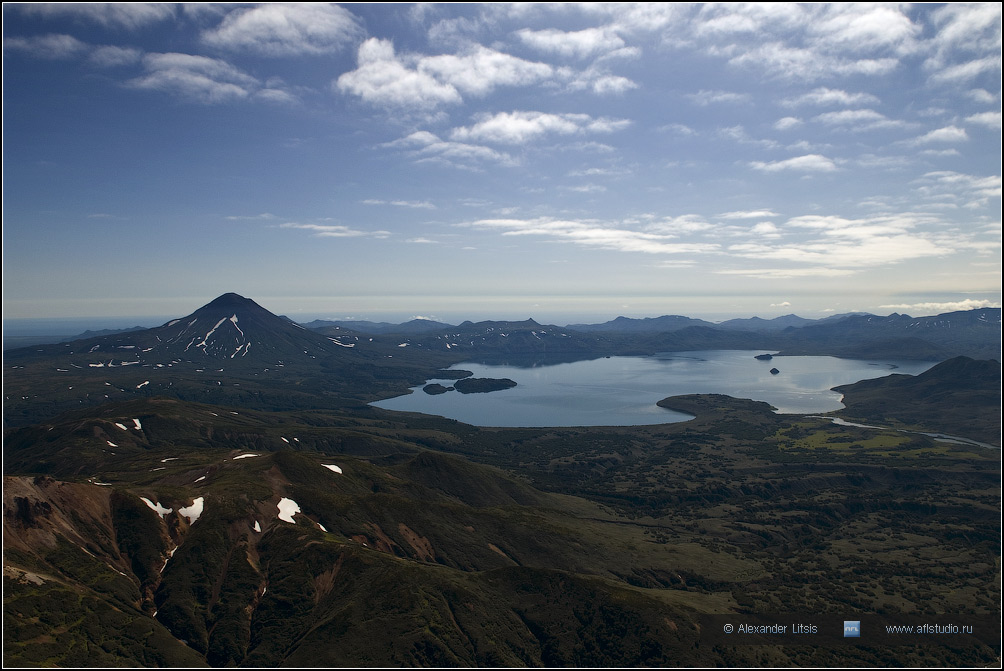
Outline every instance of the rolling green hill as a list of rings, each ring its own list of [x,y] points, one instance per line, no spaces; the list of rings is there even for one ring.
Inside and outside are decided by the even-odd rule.
[[[640,666],[889,664],[883,652],[701,645],[700,614],[758,612],[994,613],[1000,598],[995,557],[999,556],[999,460],[980,448],[945,447],[925,437],[829,424],[823,419],[776,415],[764,404],[717,396],[667,398],[665,404],[698,416],[683,424],[585,429],[478,429],[453,422],[380,411],[365,414],[323,411],[272,413],[161,399],[143,399],[65,415],[48,423],[7,432],[5,485],[5,663],[9,665]],[[898,651],[897,663],[984,664],[998,653],[983,645],[925,652]]]
[[[893,375],[836,387],[835,391],[843,392],[846,409],[838,413],[843,417],[864,421],[892,423],[955,435],[1001,446],[1001,363],[994,360],[977,361],[966,357],[957,357],[940,363],[918,376]]]

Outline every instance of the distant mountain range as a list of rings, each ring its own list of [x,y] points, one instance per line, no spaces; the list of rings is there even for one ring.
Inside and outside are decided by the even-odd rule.
[[[369,334],[414,334],[440,330],[451,327],[452,325],[432,320],[422,319],[415,319],[399,324],[384,322],[374,322],[362,320],[345,320],[341,321],[321,320],[316,320],[302,324],[306,328],[321,331],[329,332],[333,330],[346,330]]]
[[[533,320],[465,322],[459,325],[418,318],[399,324],[361,320],[316,320],[300,324],[284,316],[277,317],[251,301],[236,294],[225,294],[187,317],[157,327],[165,331],[150,351],[167,352],[159,344],[165,341],[172,343],[182,336],[166,330],[196,320],[220,322],[221,334],[209,334],[212,341],[220,340],[223,355],[234,354],[239,346],[246,347],[238,356],[246,358],[250,345],[242,339],[243,328],[229,328],[226,323],[243,311],[264,318],[278,329],[275,319],[328,337],[330,343],[344,346],[360,342],[360,336],[400,336],[417,339],[408,344],[433,349],[474,351],[480,356],[501,354],[584,353],[651,353],[653,348],[773,348],[788,354],[820,354],[864,358],[901,358],[937,360],[959,355],[987,358],[1000,357],[1000,308],[983,308],[918,318],[897,314],[883,317],[867,313],[850,313],[812,320],[791,314],[769,319],[757,317],[726,320],[719,323],[677,315],[643,318],[618,317],[604,323],[578,323],[565,326],[542,325]],[[55,342],[64,343],[157,329],[134,328],[118,330],[86,331],[76,336],[60,337]],[[42,336],[8,337],[5,348],[34,346],[54,342]],[[272,334],[260,342],[274,342],[277,353],[290,349],[280,342],[291,344],[302,339]],[[529,332],[533,340],[500,341],[502,331]],[[547,335],[560,332],[566,340],[559,346],[545,342]],[[328,351],[331,345],[315,341],[306,347]],[[184,343],[210,352],[215,347],[209,343]],[[720,330],[740,334],[739,340],[712,333]],[[672,338],[664,335],[695,328],[699,329]],[[760,341],[754,334],[772,335],[769,342]],[[110,347],[128,347],[128,341]],[[582,333],[594,338],[579,338]]]
[[[258,408],[337,407],[397,395],[429,378],[442,368],[465,361],[532,365],[618,355],[648,355],[661,352],[718,349],[743,349],[868,359],[916,359],[938,361],[961,355],[979,359],[1000,359],[1000,308],[985,308],[930,317],[855,315],[808,322],[792,315],[770,320],[732,320],[721,325],[674,315],[647,319],[618,318],[604,324],[569,327],[541,324],[533,320],[464,322],[456,326],[416,319],[401,325],[328,324],[307,328],[270,312],[248,298],[228,292],[188,315],[154,328],[127,331],[5,351],[6,422],[31,422],[59,411],[112,400],[164,394],[192,401],[230,402]]]

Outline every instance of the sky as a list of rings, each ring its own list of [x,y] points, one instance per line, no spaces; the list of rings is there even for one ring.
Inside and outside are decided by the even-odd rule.
[[[293,319],[526,319],[557,324],[670,314],[709,318],[797,315],[812,319],[854,311],[926,315],[1001,303],[1001,3],[961,4],[347,4],[5,4],[3,8],[3,318],[182,316],[231,290]]]

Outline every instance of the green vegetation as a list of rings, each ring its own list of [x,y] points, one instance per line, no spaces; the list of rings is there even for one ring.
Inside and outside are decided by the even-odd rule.
[[[773,665],[891,663],[880,651],[810,653],[796,648],[705,648],[695,626],[699,612],[998,613],[999,601],[999,454],[982,448],[946,445],[921,435],[836,425],[823,418],[776,415],[766,404],[711,395],[668,398],[661,405],[696,415],[680,424],[582,429],[479,429],[447,420],[380,411],[271,413],[154,399],[115,405],[9,433],[7,461],[23,473],[46,472],[62,479],[8,477],[5,560],[16,586],[6,592],[5,663],[78,664],[85,649],[95,664],[168,665],[187,655],[212,665],[482,665]],[[77,590],[74,625],[30,613],[55,607],[55,588]],[[943,665],[987,664],[1000,651],[980,646],[939,653]],[[175,511],[204,496],[205,512],[192,526]],[[293,524],[278,520],[276,503],[285,496],[300,505]],[[130,647],[137,621],[149,629],[143,658]],[[83,491],[96,493],[88,514],[65,512]],[[929,663],[918,651],[898,651],[893,661],[906,666]],[[163,520],[138,499],[141,495],[175,510]],[[54,548],[40,539],[64,528]],[[60,576],[37,585],[29,575]],[[103,656],[93,648],[114,639]]]

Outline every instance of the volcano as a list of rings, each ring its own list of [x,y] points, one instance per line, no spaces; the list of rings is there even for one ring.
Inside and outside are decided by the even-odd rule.
[[[86,361],[86,367],[95,368],[129,365],[145,365],[162,366],[184,362],[244,366],[275,365],[302,358],[320,358],[335,354],[344,354],[346,345],[333,338],[308,330],[285,318],[275,315],[252,300],[234,293],[226,293],[188,315],[149,329],[125,332],[31,349],[30,355],[73,355],[78,362],[82,356]]]

